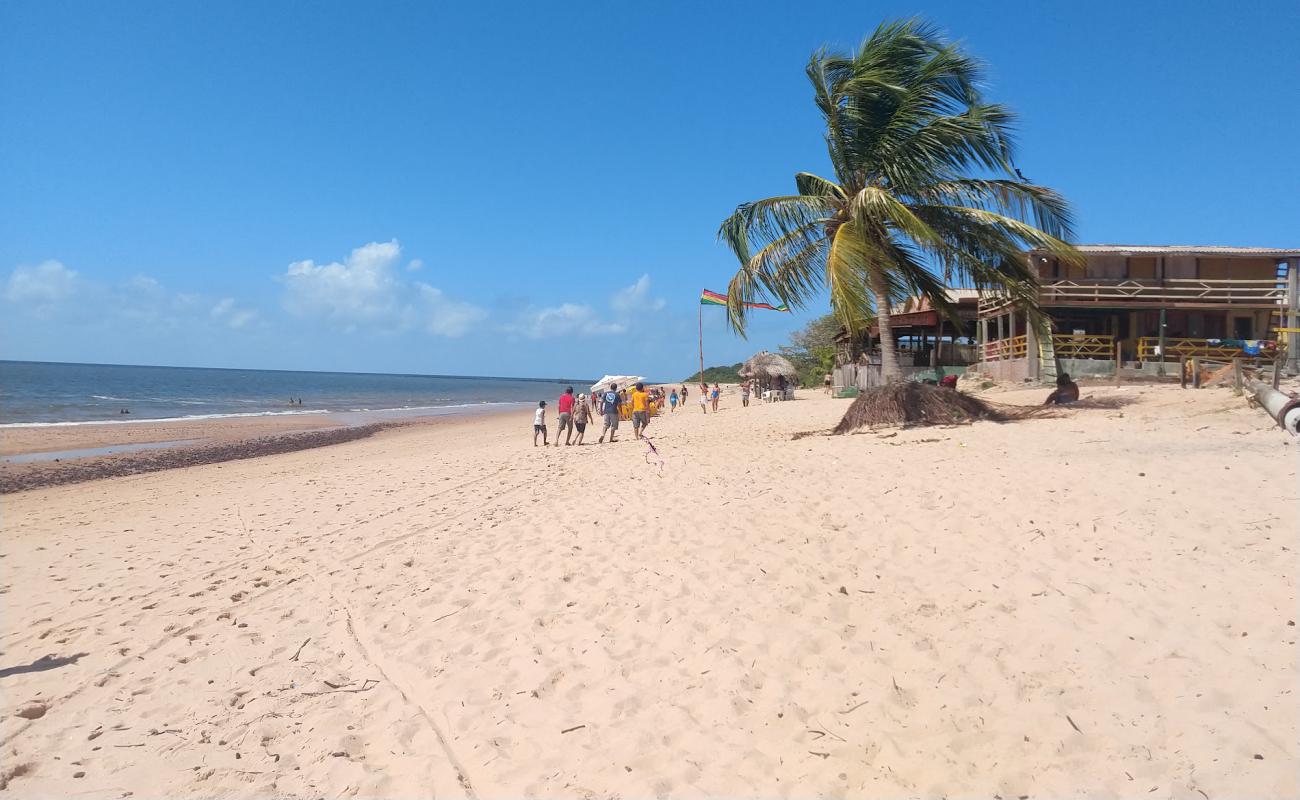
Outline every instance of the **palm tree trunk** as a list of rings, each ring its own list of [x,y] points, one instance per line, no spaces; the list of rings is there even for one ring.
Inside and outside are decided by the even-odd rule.
[[[902,381],[902,374],[898,361],[895,341],[892,329],[891,314],[887,287],[882,273],[873,269],[870,275],[870,284],[876,307],[876,321],[879,329],[881,349],[882,381],[887,384]]]

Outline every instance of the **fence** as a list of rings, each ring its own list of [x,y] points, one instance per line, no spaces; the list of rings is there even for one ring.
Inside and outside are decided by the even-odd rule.
[[[1143,337],[1138,340],[1138,357],[1140,361],[1175,360],[1182,356],[1204,358],[1221,358],[1228,360],[1242,357],[1272,359],[1276,351],[1276,342],[1261,342],[1262,347],[1259,353],[1253,354],[1246,353],[1241,345],[1223,340],[1218,340],[1183,338],[1166,338],[1163,351],[1161,351],[1159,337]]]
[[[1026,336],[1021,335],[984,343],[984,361],[995,361],[1022,358],[1026,358],[1027,350],[1027,343]]]
[[[1114,337],[1107,335],[1092,335],[1054,334],[1052,338],[1054,352],[1057,357],[1064,358],[1095,358],[1114,359],[1115,355],[1114,346]]]

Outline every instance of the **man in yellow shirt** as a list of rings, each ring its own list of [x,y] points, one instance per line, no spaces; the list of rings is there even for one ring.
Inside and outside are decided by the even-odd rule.
[[[649,415],[649,395],[646,391],[643,383],[637,383],[631,395],[632,411],[632,419],[634,430],[634,435],[636,439],[642,438],[642,433],[648,425]]]

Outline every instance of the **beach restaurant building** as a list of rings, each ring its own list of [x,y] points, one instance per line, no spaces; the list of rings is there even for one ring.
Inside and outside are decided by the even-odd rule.
[[[1272,361],[1289,338],[1286,361],[1295,373],[1300,337],[1286,329],[1297,329],[1298,281],[1300,277],[1300,251],[1248,247],[1079,245],[1085,264],[1065,264],[1047,252],[1032,251],[1025,254],[1040,277],[1040,303],[1051,329],[1030,325],[1027,314],[1002,295],[983,294],[978,301],[976,336],[981,371],[998,380],[1034,380],[1057,363],[1072,374],[1113,374],[1117,366],[1142,370],[1184,357]]]

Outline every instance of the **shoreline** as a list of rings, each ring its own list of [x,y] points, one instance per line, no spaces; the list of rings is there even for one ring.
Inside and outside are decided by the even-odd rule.
[[[96,480],[270,456],[335,445],[371,437],[380,431],[403,427],[439,424],[454,425],[510,413],[518,409],[494,407],[466,413],[383,418],[384,412],[357,412],[351,420],[344,414],[207,419],[184,422],[158,420],[156,426],[84,425],[61,427],[62,436],[38,436],[51,428],[21,428],[28,436],[12,437],[7,430],[0,444],[0,495]],[[87,455],[81,452],[120,448],[120,452]]]

